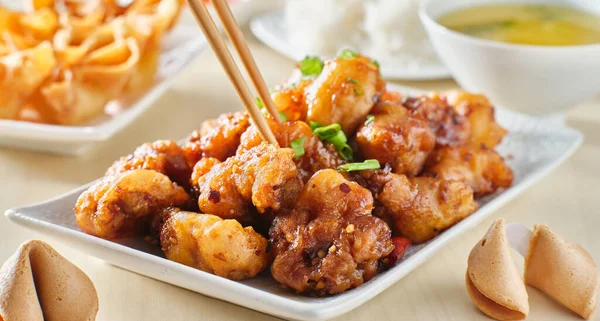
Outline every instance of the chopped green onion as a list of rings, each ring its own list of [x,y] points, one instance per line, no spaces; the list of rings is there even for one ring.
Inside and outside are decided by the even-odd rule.
[[[287,122],[287,118],[286,114],[280,111],[279,110],[279,115],[281,119],[282,122]]]
[[[380,168],[380,165],[377,159],[370,159],[360,163],[350,163],[338,166],[337,170],[350,171],[371,170]]]
[[[345,59],[349,59],[357,57],[357,54],[351,50],[347,49],[343,49],[339,54],[338,57]]]
[[[373,59],[372,61],[371,59],[371,63],[378,69],[380,69],[380,65],[378,61]]]
[[[325,141],[332,144],[336,149],[342,158],[346,160],[351,160],[353,157],[353,151],[351,147],[347,144],[347,138],[345,134],[342,130],[340,125],[336,123],[327,126],[323,126],[316,122],[311,121],[309,124],[314,133],[320,140]]]
[[[265,107],[261,99],[257,97],[256,98],[255,97],[256,103],[259,109],[263,109]]]
[[[331,143],[335,146],[341,146],[345,144],[346,144],[347,140],[345,133],[343,131],[339,130],[332,136],[327,139],[327,141]]]
[[[298,158],[303,156],[305,153],[304,147],[304,143],[306,139],[306,137],[301,137],[301,138],[294,140],[290,142],[290,147],[294,150],[295,154],[294,158]]]
[[[310,121],[309,124],[310,127],[313,132],[314,132],[314,130],[320,127],[324,127],[320,123],[312,121]]]
[[[266,110],[264,105],[261,99],[257,97],[255,98],[258,108],[264,113],[268,113]],[[287,121],[287,117],[284,112],[279,111],[280,119],[281,117],[282,122],[286,122]]]
[[[359,82],[355,80],[350,77],[347,77],[346,80],[351,83],[354,84],[358,84]]]
[[[375,117],[374,115],[370,114],[369,113],[366,117],[366,121],[364,123],[365,126],[370,124],[374,121]]]
[[[319,127],[314,130],[313,129],[314,134],[318,136],[320,140],[327,140],[335,136],[340,132],[341,132],[341,127],[339,124],[335,123],[330,125],[326,126]]]
[[[308,56],[299,62],[299,68],[303,76],[308,77],[316,77],[322,72],[324,65],[319,57],[312,56]]]
[[[362,96],[364,94],[361,87],[361,89],[359,89],[355,87],[354,89],[353,87],[354,94],[357,96]]]
[[[340,155],[344,160],[352,160],[353,158],[353,149],[347,144],[345,144],[339,147],[336,146],[336,149]]]

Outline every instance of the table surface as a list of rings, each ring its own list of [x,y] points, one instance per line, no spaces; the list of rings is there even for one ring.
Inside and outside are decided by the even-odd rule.
[[[600,220],[596,205],[600,174],[596,167],[600,158],[600,97],[572,110],[568,115],[568,125],[585,133],[585,143],[569,160],[534,186],[500,209],[476,228],[453,241],[413,272],[367,303],[337,320],[488,320],[471,302],[464,286],[464,279],[467,257],[471,248],[483,235],[493,220],[504,216],[508,222],[520,222],[530,226],[537,223],[545,223],[559,233],[583,246],[600,262],[600,237],[596,235]],[[241,106],[233,89],[211,51],[206,50],[179,77],[170,89],[144,114],[132,125],[88,154],[78,158],[63,157],[16,150],[0,149],[0,213],[8,208],[39,202],[65,192],[99,177],[115,159],[130,152],[139,144],[158,139],[180,139],[199,126],[203,120],[216,117],[220,113],[239,110]],[[120,269],[72,248],[67,244],[12,224],[0,215],[0,262],[5,261],[23,241],[34,238],[47,241],[66,257],[84,270],[96,285],[100,302],[99,321],[126,320],[276,320],[276,318],[167,284]],[[282,82],[294,66],[294,62],[270,50],[249,35],[250,46],[267,82],[272,85]],[[531,312],[527,320],[580,320],[576,315],[529,287]],[[403,82],[399,84],[431,90],[446,90],[458,87],[452,80],[428,82]],[[600,320],[600,312],[593,319]]]

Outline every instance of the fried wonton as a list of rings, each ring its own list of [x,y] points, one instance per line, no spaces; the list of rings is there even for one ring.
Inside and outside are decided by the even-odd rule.
[[[52,52],[52,48],[49,42],[44,42],[34,48],[26,50],[12,52],[0,57],[0,118],[11,119],[15,119],[20,107],[38,88],[51,74],[56,65],[56,61]]]

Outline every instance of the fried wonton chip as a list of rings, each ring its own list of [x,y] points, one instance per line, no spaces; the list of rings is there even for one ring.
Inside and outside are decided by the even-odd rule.
[[[45,80],[50,76],[56,65],[56,60],[52,51],[52,47],[49,42],[44,42],[34,48],[21,51],[12,52],[4,56],[0,57],[0,118],[16,119],[19,108],[28,97],[32,95]]]
[[[71,124],[84,121],[101,112],[107,103],[121,93],[135,70],[139,59],[139,50],[134,38],[128,38],[122,41],[117,41],[93,51],[89,55],[82,59],[82,64],[71,69],[62,70],[54,79],[41,88],[41,92],[47,104],[54,110],[57,124]]]
[[[52,38],[59,26],[59,18],[55,11],[50,8],[42,8],[39,10],[26,14],[21,15],[19,18],[19,24],[24,35],[29,42],[52,40]]]
[[[125,13],[127,26],[130,34],[137,39],[142,53],[140,59],[136,73],[132,77],[127,87],[127,91],[134,92],[138,92],[148,87],[153,83],[158,67],[158,61],[160,53],[162,49],[162,39],[165,32],[171,29],[179,16],[181,9],[181,3],[177,0],[139,0],[133,2]]]
[[[94,31],[97,27],[101,25],[104,20],[106,13],[106,7],[102,0],[88,0],[84,1],[74,0],[63,0],[59,1],[49,0],[32,0],[31,7],[34,13],[43,10],[51,10],[57,15],[61,26],[68,29],[72,30],[72,35],[73,39],[76,43],[80,43]]]
[[[182,4],[181,0],[133,0],[129,1],[109,0],[28,0],[26,12],[16,12],[0,7],[0,117],[43,123],[72,124],[84,121],[102,112],[108,103],[120,97],[126,92],[130,95],[136,95],[153,85],[158,68],[163,36],[174,24],[180,13]]]

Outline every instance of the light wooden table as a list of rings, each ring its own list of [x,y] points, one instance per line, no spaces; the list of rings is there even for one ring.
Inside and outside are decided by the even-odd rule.
[[[597,163],[600,158],[600,96],[593,101],[575,109],[569,115],[569,125],[583,131],[586,136],[585,143],[569,160],[539,183],[498,211],[478,227],[455,240],[416,270],[372,300],[337,320],[458,320],[488,320],[471,302],[463,284],[467,257],[472,246],[485,232],[493,220],[503,215],[509,222],[521,222],[530,226],[544,222],[561,234],[582,245],[589,250],[596,261],[600,263],[600,238],[598,234],[600,215],[598,210],[600,174]],[[161,138],[180,139],[199,126],[202,120],[242,108],[231,86],[212,53],[206,50],[178,78],[172,88],[132,125],[88,155],[80,158],[69,158],[12,150],[0,150],[0,211],[16,206],[38,202],[53,197],[101,176],[113,160],[132,151],[139,144]],[[98,291],[100,304],[99,321],[225,320],[275,320],[275,318],[154,280],[114,267],[84,253],[71,249],[69,245],[17,226],[0,216],[0,262],[5,261],[24,240],[38,238],[49,242],[65,256],[83,269],[93,279]],[[294,66],[293,62],[275,53],[251,39],[251,47],[268,83],[273,85],[283,81]],[[580,320],[574,314],[530,288],[531,313],[527,320]],[[441,90],[455,88],[456,84],[451,81],[407,82],[402,84],[426,89]],[[600,312],[594,318],[600,321]]]

